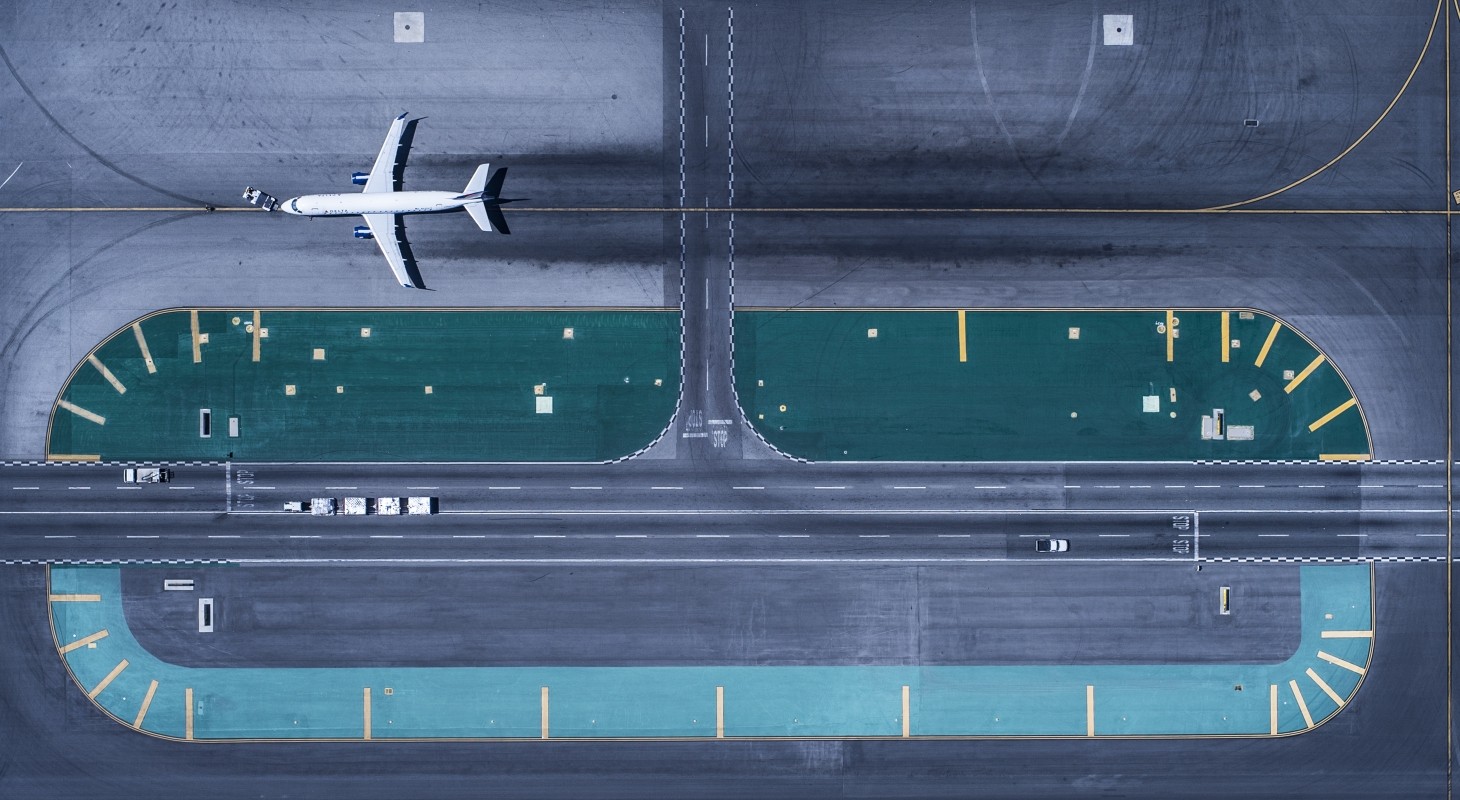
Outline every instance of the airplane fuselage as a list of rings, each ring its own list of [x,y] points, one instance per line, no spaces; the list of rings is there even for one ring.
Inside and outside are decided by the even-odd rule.
[[[480,200],[481,193],[462,194],[446,191],[406,191],[392,192],[335,194],[316,194],[299,196],[282,203],[280,208],[287,213],[304,216],[341,216],[354,215],[427,213],[459,208],[470,202]]]

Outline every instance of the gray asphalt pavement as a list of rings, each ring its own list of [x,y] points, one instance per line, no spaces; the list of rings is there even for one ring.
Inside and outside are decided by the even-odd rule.
[[[1447,216],[1432,214],[1235,216],[1128,213],[1240,203],[1297,184],[1244,210],[1448,210],[1445,5],[1300,4],[1022,3],[544,4],[525,9],[427,6],[425,45],[391,42],[392,8],[375,2],[285,8],[210,1],[185,5],[0,5],[1,207],[170,207],[117,213],[0,212],[0,457],[38,458],[51,402],[67,373],[104,335],[161,306],[684,305],[686,386],[672,430],[642,462],[610,468],[411,467],[253,465],[182,467],[173,488],[118,489],[111,467],[0,467],[0,559],[258,559],[293,582],[304,558],[528,560],[563,568],[670,573],[685,592],[713,588],[733,568],[741,602],[798,596],[778,581],[800,574],[825,602],[738,656],[797,658],[795,642],[821,642],[841,657],[907,658],[913,639],[945,642],[919,656],[969,653],[959,615],[990,597],[919,594],[918,623],[874,603],[871,623],[799,636],[882,584],[849,580],[865,569],[894,584],[914,573],[1069,571],[1072,596],[1117,584],[1112,614],[1139,615],[1146,570],[1166,570],[1186,590],[1220,573],[1240,582],[1287,567],[1225,563],[1226,558],[1444,558],[1448,507],[1443,466],[919,465],[808,467],[774,458],[738,420],[730,376],[732,306],[1251,306],[1276,313],[1312,337],[1339,363],[1367,409],[1379,459],[1447,459]],[[0,565],[0,793],[8,797],[507,796],[1194,796],[1433,797],[1446,793],[1446,575],[1437,564],[1379,564],[1380,637],[1363,691],[1331,724],[1291,740],[1222,742],[836,742],[509,746],[363,745],[185,747],[149,740],[101,718],[66,677],[49,642],[38,567]],[[282,195],[340,187],[372,158],[390,116],[422,113],[406,188],[453,188],[482,160],[510,168],[512,237],[484,237],[460,215],[413,218],[407,228],[432,293],[399,291],[370,244],[349,242],[349,220],[303,221],[198,207],[232,204],[245,183]],[[429,519],[311,519],[257,511],[330,488],[441,495],[448,513]],[[1075,543],[1059,565],[1035,563],[1030,538],[1059,530]],[[1103,13],[1133,14],[1134,47],[1103,45]],[[659,656],[683,653],[671,628],[629,630]],[[593,616],[571,591],[532,613]],[[969,208],[1082,209],[1101,213],[946,213]],[[706,623],[746,621],[745,606],[708,607]],[[908,559],[995,559],[996,565],[896,565]],[[746,563],[781,556],[806,560],[795,568]],[[906,213],[765,212],[806,207]],[[1215,646],[1283,638],[1256,631]],[[719,641],[698,656],[735,656]]]
[[[1427,798],[1444,794],[1444,742],[1445,711],[1439,692],[1445,681],[1444,607],[1414,598],[1443,596],[1445,574],[1433,564],[1381,564],[1377,568],[1378,641],[1368,680],[1349,709],[1308,735],[1275,740],[1191,741],[776,742],[652,743],[532,743],[508,745],[314,744],[177,745],[140,736],[102,717],[61,671],[37,597],[45,585],[41,567],[6,567],[0,600],[0,650],[8,654],[0,685],[8,725],[28,733],[5,740],[5,783],[10,796],[71,796],[103,786],[110,797],[137,798],[172,792],[230,798],[266,796],[443,797],[490,793],[526,797],[619,798],[653,796],[745,797],[874,796],[967,797],[971,789],[995,798],[1108,795],[1229,798],[1234,791],[1255,796]]]
[[[1187,564],[1023,565],[892,567],[873,565],[692,566],[560,565],[449,569],[416,566],[356,567],[155,568],[123,571],[124,604],[130,629],[145,648],[167,662],[191,666],[534,666],[1108,664],[1279,662],[1293,655],[1300,634],[1297,566],[1212,566],[1198,573]],[[213,597],[217,622],[211,635],[196,631],[196,596]],[[196,592],[163,591],[164,578],[194,578]],[[1233,615],[1218,615],[1218,591],[1233,586]],[[1138,596],[1124,590],[1124,583],[1138,580],[1144,589]]]

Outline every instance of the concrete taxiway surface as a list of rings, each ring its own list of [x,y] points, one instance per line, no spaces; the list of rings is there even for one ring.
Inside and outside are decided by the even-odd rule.
[[[118,7],[1,9],[8,123],[0,204],[174,208],[121,214],[7,212],[1,218],[0,455],[39,458],[47,409],[66,373],[106,333],[159,306],[680,304],[705,311],[687,325],[685,415],[655,456],[692,463],[757,454],[753,437],[683,439],[733,408],[728,358],[731,299],[744,306],[1257,306],[1293,322],[1342,365],[1367,409],[1378,459],[1446,459],[1446,216],[1448,207],[1445,37],[1455,21],[1439,2],[1375,14],[1367,4],[1176,9],[1139,5],[1131,48],[1100,44],[1099,10],[1077,4],[936,4],[899,10],[871,3],[716,7],[627,3],[590,10],[557,6],[485,16],[474,9],[429,9],[425,46],[390,42],[390,8],[298,9]],[[444,745],[428,754],[331,744],[297,755],[266,744],[182,753],[98,718],[83,692],[66,685],[33,595],[44,578],[37,567],[5,567],[2,694],[19,737],[6,737],[4,781],[11,795],[182,794],[445,795],[486,788],[521,796],[940,794],[1122,793],[1139,795],[1434,796],[1445,788],[1443,571],[1433,564],[1379,564],[1376,610],[1382,631],[1362,693],[1328,725],[1288,741],[1185,743],[754,743],[594,747],[552,743],[533,753]],[[348,250],[348,221],[275,220],[259,213],[184,211],[231,198],[247,182],[284,195],[340,184],[375,153],[380,132],[362,118],[389,119],[441,75],[416,144],[408,188],[456,187],[483,157],[514,168],[507,188],[543,207],[713,207],[715,212],[512,212],[514,235],[485,241],[459,214],[410,222],[434,297],[401,297],[369,243]],[[1405,557],[1442,557],[1445,521],[1444,474],[1412,480],[1417,513],[1379,512],[1391,481],[1332,480],[1293,478],[1291,493],[1316,492],[1302,542],[1390,530]],[[80,542],[87,531],[111,538],[187,532],[230,556],[252,522],[291,518],[227,515],[227,491],[201,515],[138,516],[160,531],[84,522],[88,515],[34,515],[19,537],[78,536],[72,549],[39,538],[33,553],[146,559],[170,539]],[[1205,492],[1262,495],[1273,480],[1159,480],[1150,471],[1101,482],[1042,477],[1039,492],[1116,510],[1167,491],[1159,508],[1197,509]],[[1291,557],[1298,541],[1270,518],[1231,557]],[[1236,204],[1236,210],[1370,210],[1385,214],[1179,215],[1128,212]],[[84,509],[92,481],[60,489],[14,489],[7,500],[30,508],[63,491]],[[935,214],[915,209],[994,206],[1091,210],[1095,213]],[[362,538],[354,553],[395,556],[409,540]],[[292,535],[280,529],[253,547],[278,557]],[[825,490],[819,480],[784,493],[782,508]],[[749,207],[833,206],[833,210],[766,214]],[[562,528],[625,523],[585,517],[552,523]],[[961,499],[928,474],[919,491]]]

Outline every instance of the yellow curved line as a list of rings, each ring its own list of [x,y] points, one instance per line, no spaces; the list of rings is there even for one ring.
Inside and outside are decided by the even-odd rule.
[[[1230,209],[1261,201],[1285,192],[1302,184],[1324,172],[1346,156],[1369,136],[1387,116],[1407,90],[1424,58],[1432,41],[1445,0],[1440,0],[1436,7],[1430,30],[1419,55],[1404,82],[1397,93],[1377,119],[1355,140],[1329,161],[1317,169],[1285,186],[1262,195],[1242,201],[1200,209],[1204,211],[1218,211]]]

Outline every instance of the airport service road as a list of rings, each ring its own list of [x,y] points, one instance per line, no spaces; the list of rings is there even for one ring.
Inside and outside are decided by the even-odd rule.
[[[573,562],[586,564],[759,563],[975,563],[1016,560],[1205,562],[1299,559],[1324,560],[1444,560],[1443,511],[1269,510],[1196,511],[1174,508],[1137,512],[1105,511],[850,512],[777,510],[710,512],[524,512],[443,514],[435,517],[316,517],[280,514],[139,513],[122,519],[108,514],[16,514],[8,517],[0,557],[7,561],[151,561],[155,560],[316,562],[321,561],[479,563]],[[1071,540],[1068,554],[1036,554],[1033,541],[1044,536]]]
[[[619,464],[235,464],[175,465],[172,483],[137,487],[121,483],[122,466],[110,464],[0,464],[0,514],[26,512],[115,514],[119,512],[282,512],[284,502],[315,497],[430,495],[440,497],[443,512],[537,514],[561,511],[912,510],[1166,509],[1306,511],[1425,511],[1444,510],[1445,471],[1442,463],[1202,464],[1181,463],[991,464],[803,464],[784,461],[688,462],[642,458]]]

